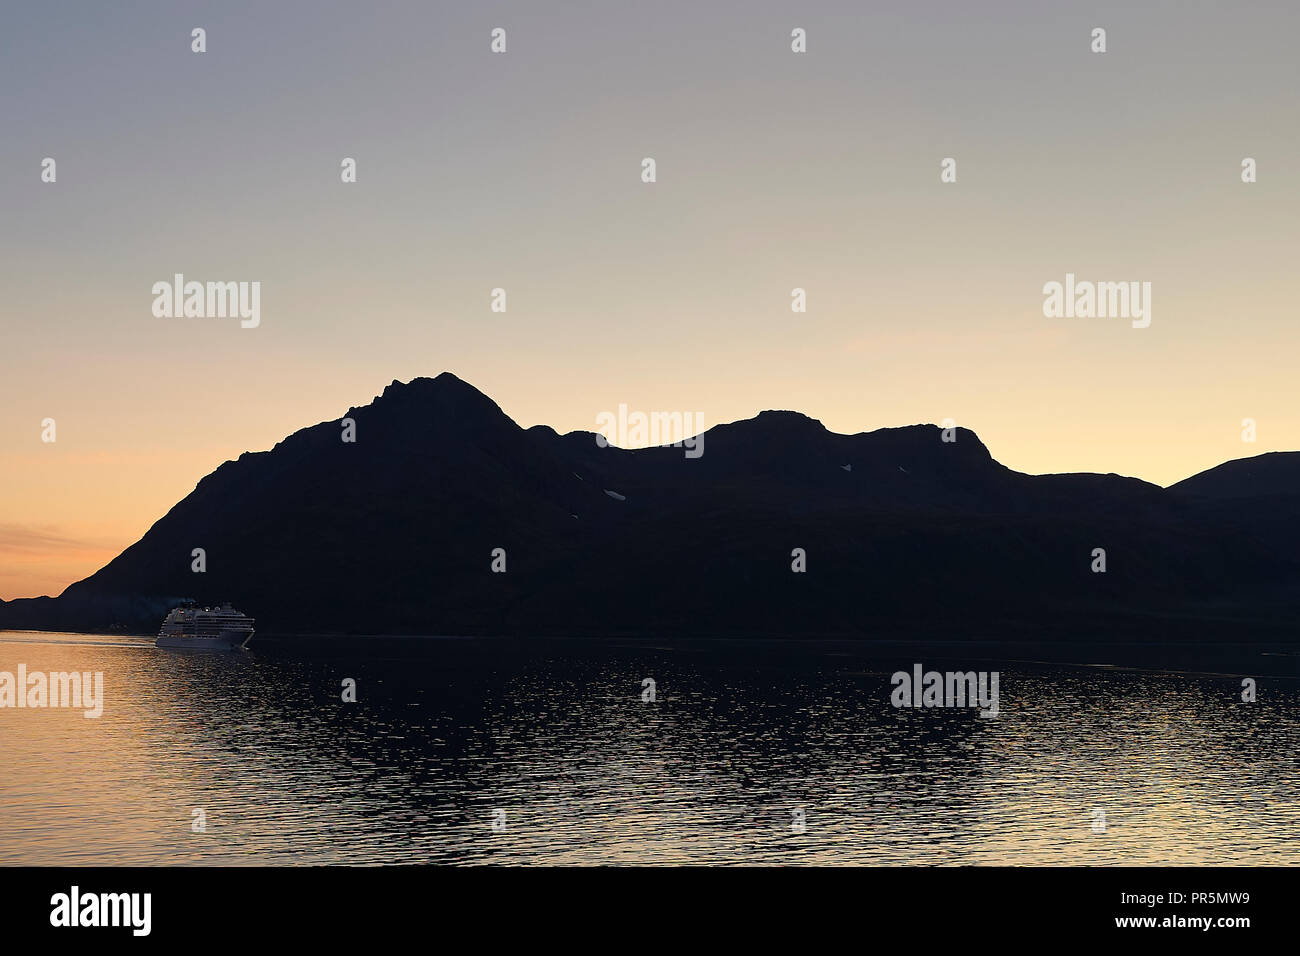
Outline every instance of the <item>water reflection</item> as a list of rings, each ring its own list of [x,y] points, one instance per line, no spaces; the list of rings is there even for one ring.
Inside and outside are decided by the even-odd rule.
[[[103,718],[86,721],[78,711],[0,710],[0,863],[72,864],[497,862],[502,863],[911,863],[930,864],[1293,863],[1299,811],[1295,797],[1300,698],[1290,673],[1259,679],[1259,702],[1242,704],[1239,677],[953,660],[954,667],[1001,670],[1001,716],[983,721],[972,711],[896,710],[889,705],[889,674],[918,658],[874,651],[787,653],[444,640],[382,641],[364,646],[269,642],[245,656],[158,651],[149,642],[66,635],[0,634],[0,670],[103,670],[107,697]],[[656,680],[657,702],[641,702],[642,678]],[[357,681],[357,704],[341,701],[344,678]],[[190,829],[195,807],[206,813],[206,833]],[[505,811],[505,830],[491,828],[495,811]],[[1105,832],[1094,831],[1097,810],[1104,812]]]

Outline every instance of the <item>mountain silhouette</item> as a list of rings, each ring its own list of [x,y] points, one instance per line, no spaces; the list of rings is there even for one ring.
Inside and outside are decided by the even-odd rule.
[[[1224,499],[1256,498],[1269,495],[1300,495],[1300,452],[1272,452],[1249,458],[1229,461],[1170,486],[1170,491],[1187,496]]]
[[[1135,637],[1173,639],[1255,633],[1288,638],[1300,620],[1300,563],[1293,548],[1300,530],[1300,453],[1272,454],[1225,464],[1165,489],[1136,479],[1098,474],[1025,475],[999,464],[973,432],[918,425],[841,436],[796,411],[772,411],[705,431],[697,459],[672,445],[631,450],[597,444],[595,433],[519,427],[491,399],[450,373],[389,385],[372,403],[221,465],[111,563],[56,597],[0,602],[0,627],[105,630],[115,625],[147,632],[181,599],[228,600],[257,619],[259,633],[898,637],[921,633],[951,637]],[[792,572],[793,549],[804,549],[806,572]],[[497,548],[505,549],[506,573],[491,571]],[[206,572],[190,569],[196,547],[205,552]],[[1093,572],[1097,548],[1105,550],[1106,572]],[[343,441],[345,419],[353,422],[355,441]]]

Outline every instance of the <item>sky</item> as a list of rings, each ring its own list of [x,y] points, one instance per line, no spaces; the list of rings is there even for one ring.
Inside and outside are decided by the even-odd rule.
[[[1300,447],[1294,284],[1300,202],[1299,5],[1286,3],[804,2],[220,2],[22,4],[5,7],[0,41],[0,599],[55,594],[116,556],[220,463],[371,400],[390,382],[450,370],[486,393],[520,424],[592,430],[602,410],[692,411],[710,425],[749,417],[766,408],[798,409],[841,433],[949,419],[976,432],[1000,462],[1024,472],[1111,471],[1166,485],[1226,460]],[[1043,286],[1070,273],[1082,280],[1151,282],[1151,326],[1139,329],[1123,318],[1046,318]],[[261,320],[155,317],[152,286],[178,273],[191,280],[261,282]],[[1241,182],[1242,158],[1256,159],[1258,182]],[[807,30],[807,53],[791,52],[793,28]],[[343,158],[357,160],[357,182],[340,181]],[[506,53],[489,50],[494,27],[506,29]],[[945,157],[956,159],[957,182],[939,181]],[[791,312],[793,288],[806,289],[807,312]],[[193,28],[206,29],[206,53],[191,52]],[[1106,53],[1091,52],[1093,28],[1106,29]],[[507,311],[490,310],[492,289],[506,289]],[[41,182],[43,158],[56,159],[56,182]],[[655,158],[657,181],[642,182],[642,158]],[[1256,442],[1242,441],[1244,418],[1256,422]],[[42,441],[44,419],[56,420],[56,441]]]

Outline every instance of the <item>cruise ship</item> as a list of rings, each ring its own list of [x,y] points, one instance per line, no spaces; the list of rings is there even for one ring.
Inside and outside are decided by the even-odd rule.
[[[155,643],[157,647],[227,650],[241,650],[252,638],[254,620],[236,610],[228,602],[219,607],[207,608],[184,606],[175,608],[168,613]]]

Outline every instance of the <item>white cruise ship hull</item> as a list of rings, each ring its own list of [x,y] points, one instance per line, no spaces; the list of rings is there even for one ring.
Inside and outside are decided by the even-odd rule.
[[[240,631],[236,632],[224,632],[217,636],[195,636],[173,635],[159,636],[154,645],[158,647],[231,651],[243,649],[253,636],[251,631]]]

